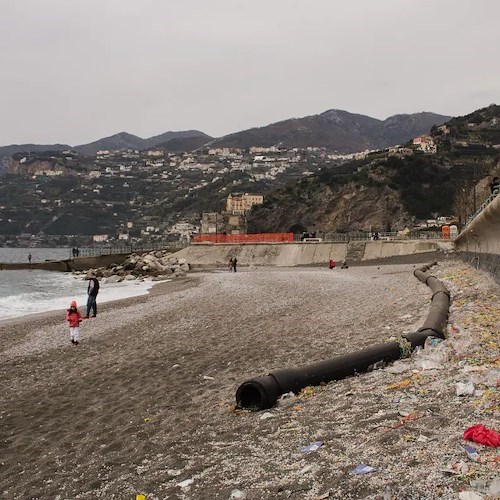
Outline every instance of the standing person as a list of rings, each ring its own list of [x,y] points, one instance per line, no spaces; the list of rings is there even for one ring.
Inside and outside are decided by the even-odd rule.
[[[32,256],[30,252],[28,255],[28,259],[30,265],[31,264]]]
[[[329,268],[330,270],[335,268],[336,266],[335,260],[334,262],[332,259],[330,259],[329,264]]]
[[[79,327],[81,320],[82,322],[82,317],[80,313],[77,308],[77,304],[75,300],[73,300],[70,305],[70,308],[66,312],[66,320],[70,329],[70,340],[72,344],[77,345],[80,343],[78,341],[79,337]]]
[[[234,272],[237,272],[237,259],[235,256],[232,260],[232,267]]]
[[[88,296],[86,314],[85,318],[89,318],[91,310],[93,311],[92,317],[96,317],[97,309],[96,298],[98,294],[100,285],[98,280],[95,276],[90,273],[88,273],[85,280],[89,280],[88,288],[87,292]]]
[[[500,181],[498,177],[493,177],[492,181],[490,183],[490,189],[492,194],[498,193],[499,190],[500,192]]]
[[[229,263],[229,270],[231,273],[233,266],[233,258],[230,258]]]

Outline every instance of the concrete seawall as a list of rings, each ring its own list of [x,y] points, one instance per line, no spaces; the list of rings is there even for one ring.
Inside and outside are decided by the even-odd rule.
[[[487,271],[494,275],[495,279],[500,283],[500,194],[488,204],[476,218],[469,223],[454,241],[458,254],[462,259],[470,262],[476,267]]]
[[[450,241],[428,240],[412,240],[408,241],[357,241],[349,243],[343,242],[260,243],[234,244],[217,244],[205,243],[193,244],[175,253],[176,258],[185,258],[193,267],[227,267],[230,258],[237,257],[239,264],[244,265],[287,267],[315,265],[326,265],[330,259],[339,262],[347,259],[348,265],[372,262],[381,262],[389,258],[406,257],[406,262],[414,256],[423,256],[433,254],[431,261],[435,258],[435,253],[451,249],[453,245]],[[82,271],[90,268],[105,267],[111,264],[122,264],[129,254],[113,254],[98,256],[77,258],[58,261],[48,261],[37,263],[8,263],[0,264],[0,270],[36,269],[67,272]]]
[[[417,241],[384,241],[354,242],[350,243],[342,242],[270,243],[242,244],[194,244],[176,253],[177,257],[185,258],[191,265],[199,267],[220,267],[227,266],[229,259],[236,256],[240,265],[250,265],[288,267],[310,265],[325,265],[331,259],[337,262],[346,259],[349,264],[394,257],[421,254],[452,249],[453,245],[448,241],[429,240]]]
[[[112,255],[107,255],[87,257],[79,257],[72,259],[38,262],[29,264],[27,263],[0,263],[0,270],[13,270],[32,269],[67,272],[76,271],[83,271],[87,269],[107,266],[114,263],[116,264],[120,264],[127,258],[128,254],[110,254]]]

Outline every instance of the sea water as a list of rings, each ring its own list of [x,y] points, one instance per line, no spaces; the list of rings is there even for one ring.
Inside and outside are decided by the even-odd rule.
[[[84,280],[82,275],[52,271],[34,270],[0,270],[0,320],[5,319],[19,317],[30,314],[58,310],[65,311],[72,300],[76,300],[81,312],[85,313],[88,281]],[[126,281],[119,283],[107,284],[102,280],[98,298],[98,305],[103,302],[146,294],[154,283],[150,281],[137,282],[133,281]],[[32,263],[38,257],[37,261],[48,259],[68,258],[69,249],[22,249],[0,248],[0,262],[25,262],[27,254],[32,253]]]

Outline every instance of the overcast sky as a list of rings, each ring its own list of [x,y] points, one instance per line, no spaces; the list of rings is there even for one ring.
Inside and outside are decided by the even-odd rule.
[[[398,113],[428,111],[460,116],[494,102],[500,103],[500,0],[115,0],[0,0],[0,145],[15,143],[65,143],[77,145],[125,130],[144,138],[171,130],[197,129],[216,136],[293,117],[300,117],[336,108],[382,118]]]

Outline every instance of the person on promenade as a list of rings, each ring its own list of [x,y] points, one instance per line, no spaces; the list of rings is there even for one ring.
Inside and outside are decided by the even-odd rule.
[[[232,260],[232,267],[234,272],[237,272],[237,259],[235,256]]]
[[[231,273],[233,266],[233,258],[230,258],[229,263],[229,270]]]
[[[82,322],[82,317],[80,313],[77,308],[77,304],[75,300],[73,300],[70,305],[70,308],[66,312],[66,320],[70,329],[70,340],[72,344],[77,345],[80,343],[78,341],[79,337],[79,327],[81,320]]]
[[[88,288],[87,292],[88,296],[86,314],[85,318],[89,318],[92,309],[92,317],[96,317],[97,311],[96,297],[97,297],[99,290],[99,281],[95,276],[90,273],[88,273],[85,280],[89,280]]]
[[[494,194],[498,194],[500,191],[500,179],[497,177],[493,177],[493,179],[490,184],[491,193]]]
[[[30,252],[28,255],[28,259],[30,265],[31,264],[32,256]]]

